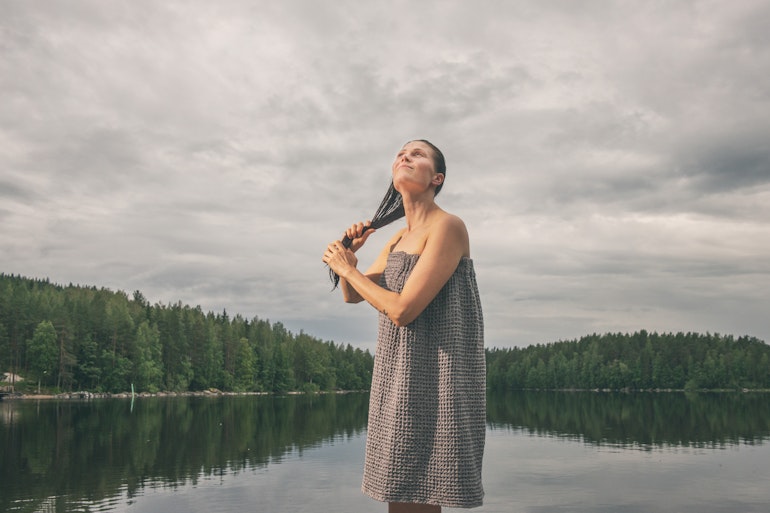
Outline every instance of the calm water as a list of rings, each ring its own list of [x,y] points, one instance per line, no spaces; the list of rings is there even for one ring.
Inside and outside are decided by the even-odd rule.
[[[364,394],[273,397],[163,398],[53,402],[0,402],[0,512],[116,512],[147,513],[196,512],[385,512],[386,507],[360,494],[368,396]],[[486,502],[477,512],[770,512],[770,394],[623,394],[530,392],[490,396],[484,474]]]

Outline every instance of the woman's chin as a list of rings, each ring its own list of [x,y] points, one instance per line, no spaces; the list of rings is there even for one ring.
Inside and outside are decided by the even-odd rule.
[[[416,179],[413,175],[406,173],[403,171],[395,174],[393,182],[396,190],[403,195],[410,193],[412,194],[424,192],[429,188],[429,185]]]

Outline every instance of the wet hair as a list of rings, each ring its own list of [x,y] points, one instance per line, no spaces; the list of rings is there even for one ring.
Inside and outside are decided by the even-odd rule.
[[[371,220],[371,224],[364,230],[381,228],[405,216],[402,195],[396,190],[392,181],[377,210]],[[427,140],[419,139],[408,142],[421,142],[429,146],[433,152],[433,159],[435,171],[446,176],[446,165],[443,153],[433,144]],[[331,269],[329,269],[329,275],[335,289],[338,285],[339,281],[339,276]],[[349,248],[353,241],[345,235],[341,241],[344,247]],[[443,185],[443,182],[434,189],[434,195],[438,194]]]

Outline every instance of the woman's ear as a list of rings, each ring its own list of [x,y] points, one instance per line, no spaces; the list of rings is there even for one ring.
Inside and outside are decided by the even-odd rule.
[[[445,176],[444,174],[440,173],[436,173],[433,178],[432,183],[431,181],[432,184],[437,186],[442,184],[444,180]]]

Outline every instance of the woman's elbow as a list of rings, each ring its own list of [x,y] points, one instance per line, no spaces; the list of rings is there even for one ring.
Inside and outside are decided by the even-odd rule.
[[[415,320],[417,316],[415,315],[407,309],[399,310],[390,313],[388,316],[395,326],[400,327],[404,327],[406,326]]]
[[[395,326],[400,328],[406,326],[401,319],[391,316],[389,316],[390,320],[392,321]]]

